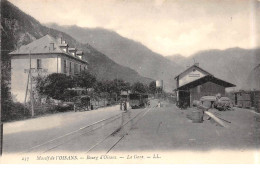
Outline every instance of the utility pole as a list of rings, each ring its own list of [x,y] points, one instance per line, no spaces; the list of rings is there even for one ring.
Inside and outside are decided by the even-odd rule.
[[[117,82],[116,81],[117,85],[116,83],[117,87],[117,91],[118,89],[118,73],[117,76],[116,80]],[[116,93],[116,104],[118,100],[117,92]]]
[[[33,82],[32,74],[31,61],[31,52],[29,52],[29,70],[25,69],[25,72],[28,72],[28,76],[25,95],[24,105],[26,105],[26,102],[28,89],[29,81],[30,83],[30,97],[31,111],[31,115],[33,118],[35,114],[34,113],[34,104],[33,89],[33,84],[32,86]],[[25,108],[24,111],[25,113]]]
[[[57,74],[59,69],[58,67],[59,63],[58,62],[58,54],[57,57]]]

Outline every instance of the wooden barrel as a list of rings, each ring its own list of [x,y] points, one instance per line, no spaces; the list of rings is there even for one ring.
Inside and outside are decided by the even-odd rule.
[[[193,100],[192,105],[194,107],[196,107],[202,104],[201,101],[197,100]]]
[[[195,123],[202,123],[203,119],[203,112],[198,110],[194,111],[192,113],[192,122]]]

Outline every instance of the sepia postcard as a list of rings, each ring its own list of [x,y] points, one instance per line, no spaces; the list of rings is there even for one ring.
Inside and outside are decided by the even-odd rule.
[[[79,0],[1,0],[1,97],[0,130],[0,164],[163,164],[260,164],[260,21],[260,0]]]

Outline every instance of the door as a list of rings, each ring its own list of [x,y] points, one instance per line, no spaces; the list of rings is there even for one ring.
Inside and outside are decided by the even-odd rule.
[[[188,91],[179,91],[179,104],[182,106],[188,106],[189,108],[190,104],[190,92]]]

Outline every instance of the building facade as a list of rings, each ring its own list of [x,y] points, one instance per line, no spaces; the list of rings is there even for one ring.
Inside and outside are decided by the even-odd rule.
[[[31,67],[33,77],[37,76],[42,75],[42,76],[54,73],[63,73],[67,75],[74,75],[79,73],[84,70],[87,70],[88,66],[88,62],[85,60],[83,60],[83,52],[79,51],[75,48],[70,48],[66,41],[61,38],[56,39],[50,36],[51,35],[46,35],[41,38],[34,41],[26,45],[22,46],[18,49],[10,53],[9,54],[11,58],[11,92],[17,101],[22,102],[24,101],[25,95],[28,76],[28,71]]]
[[[175,90],[177,98],[177,102],[181,104],[185,103],[186,105],[191,106],[192,102],[195,100],[199,100],[201,97],[206,96],[216,96],[216,94],[221,94],[221,96],[225,96],[225,88],[230,87],[234,87],[235,85],[215,77],[211,74],[198,66],[198,63],[197,63],[187,69],[186,70],[175,77],[176,82],[176,86],[177,88]]]

